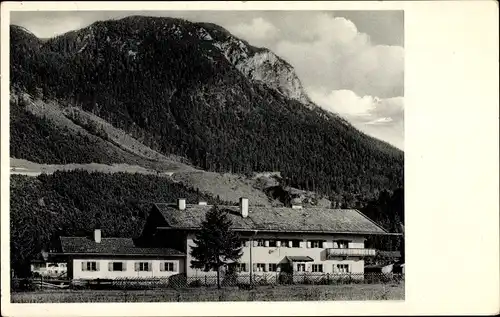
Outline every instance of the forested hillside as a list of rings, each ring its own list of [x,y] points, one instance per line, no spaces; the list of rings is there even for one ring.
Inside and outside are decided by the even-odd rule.
[[[152,202],[171,202],[180,197],[186,198],[188,203],[196,203],[200,201],[206,201],[211,204],[229,204],[216,198],[207,196],[161,177],[124,173],[111,174],[101,173],[90,173],[81,171],[57,172],[51,175],[42,175],[34,177],[15,175],[11,176],[10,209],[11,250],[12,268],[19,274],[27,273],[29,261],[43,249],[51,239],[60,235],[73,235],[77,236],[91,234],[96,222],[96,216],[99,215],[104,236],[125,237],[136,237],[140,234]],[[377,199],[361,210],[366,215],[380,224],[386,229],[392,232],[400,232],[400,222],[404,223],[404,201],[403,190],[399,189],[392,194],[385,192]],[[399,237],[375,237],[368,240],[366,246],[386,250],[401,250],[404,241]]]
[[[383,191],[376,200],[371,201],[367,205],[360,209],[361,212],[376,222],[390,232],[402,232],[401,225],[404,225],[404,188],[399,188],[393,192]],[[384,250],[396,250],[401,251],[404,261],[404,241],[403,237],[398,237],[390,236],[386,237],[382,236],[374,236],[376,237],[371,237],[367,240],[366,247],[372,247]]]
[[[393,190],[403,185],[403,153],[389,145],[359,132],[343,120],[316,107],[309,107],[261,81],[252,80],[235,66],[238,60],[248,58],[264,49],[258,49],[236,39],[220,27],[209,24],[197,24],[181,20],[165,18],[132,17],[121,20],[98,22],[84,29],[59,36],[42,43],[20,28],[11,28],[12,86],[40,98],[52,99],[87,110],[128,132],[153,149],[186,157],[197,166],[205,170],[244,173],[259,171],[280,171],[287,185],[326,194],[347,206],[354,206],[377,198],[381,190]],[[11,146],[21,158],[32,159],[34,155],[14,142]],[[282,71],[291,71],[285,66]]]
[[[186,198],[188,203],[196,203],[201,200],[211,203],[224,203],[215,198],[209,197],[161,177],[124,173],[111,174],[101,173],[90,173],[81,171],[57,172],[51,175],[42,175],[35,177],[11,175],[10,209],[11,251],[12,268],[20,274],[30,266],[28,260],[41,251],[53,237],[60,235],[86,235],[91,233],[94,228],[97,214],[99,214],[104,236],[125,237],[137,237],[142,230],[151,202],[171,202],[180,197]]]
[[[118,155],[108,156],[108,149],[104,148],[103,144],[97,140],[92,140],[88,137],[80,134],[75,134],[66,129],[62,129],[55,126],[47,119],[36,117],[21,107],[13,105],[10,109],[10,153],[11,157],[28,159],[33,162],[40,163],[62,164],[75,163],[101,163],[105,164],[122,163],[128,163],[127,159]]]

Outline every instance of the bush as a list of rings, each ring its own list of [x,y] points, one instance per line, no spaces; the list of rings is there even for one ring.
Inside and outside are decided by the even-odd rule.
[[[188,286],[187,279],[187,277],[183,274],[177,274],[179,275],[174,275],[169,278],[169,285],[175,288],[179,288],[186,287]]]
[[[189,283],[189,286],[192,287],[202,287],[203,285],[202,281],[198,279],[196,280],[195,280]]]
[[[246,290],[250,290],[255,289],[255,284],[245,283],[238,283],[237,285],[239,289]]]
[[[36,287],[32,279],[24,278],[22,279],[12,279],[11,282],[11,291],[32,291],[36,289]]]
[[[221,283],[222,286],[233,286],[237,284],[237,275],[233,273],[230,273],[225,276]]]
[[[266,286],[271,284],[265,279],[261,279],[259,280],[258,280],[256,284],[260,286]]]

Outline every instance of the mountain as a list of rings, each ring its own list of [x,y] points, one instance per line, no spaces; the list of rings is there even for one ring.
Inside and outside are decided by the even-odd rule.
[[[27,94],[34,103],[58,104],[59,112],[79,125],[74,109],[87,116],[93,116],[126,134],[146,148],[168,159],[174,156],[184,158],[183,164],[199,170],[250,175],[254,172],[280,171],[283,185],[325,194],[347,206],[377,198],[380,191],[397,189],[403,185],[403,152],[383,142],[363,134],[341,118],[318,107],[310,101],[292,67],[269,49],[254,47],[215,24],[193,23],[178,19],[133,16],[119,20],[97,22],[86,28],[68,33],[42,42],[32,34],[19,27],[11,26],[11,90],[20,95]],[[43,146],[25,138],[13,138],[10,151],[20,158],[46,163],[78,160],[77,154],[68,159],[31,153],[34,147],[43,151]],[[80,158],[100,163],[122,163],[132,158],[108,155]],[[25,102],[10,103],[21,110],[12,113],[26,123]],[[105,141],[107,136],[86,127],[90,139]],[[10,134],[22,134],[21,125],[13,125]],[[138,158],[133,164],[142,164]]]

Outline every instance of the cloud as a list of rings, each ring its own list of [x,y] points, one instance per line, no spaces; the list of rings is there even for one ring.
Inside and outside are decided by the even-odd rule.
[[[309,27],[292,27],[287,36],[283,40],[268,44],[279,55],[286,59],[295,67],[298,74],[306,86],[322,86],[330,90],[338,90],[342,89],[351,90],[360,95],[371,95],[385,98],[403,95],[404,65],[404,48],[400,46],[378,45],[372,45],[369,36],[364,33],[360,33],[352,22],[344,18],[323,13],[319,13],[301,23],[307,23]],[[290,34],[292,29],[296,34]]]
[[[404,97],[396,97],[383,99],[372,96],[358,96],[353,91],[347,90],[337,90],[328,92],[312,90],[309,95],[313,101],[325,110],[338,114],[353,124],[353,126],[367,134],[386,141],[403,150],[404,138]]]
[[[342,17],[335,17],[331,13],[313,12],[306,14],[299,12],[285,12],[281,19],[259,19],[259,24],[267,26],[272,32],[268,38],[262,34],[254,43],[251,39],[255,37],[257,26],[251,27],[247,24],[235,24],[227,26],[228,30],[246,39],[251,43],[267,47],[289,62],[294,67],[306,90],[313,101],[326,110],[339,114],[363,132],[386,141],[403,149],[404,125],[404,47],[395,45],[374,45],[367,34],[360,32],[352,21]]]
[[[231,30],[233,34],[255,44],[258,42],[274,39],[278,32],[278,29],[274,25],[260,17],[254,18],[251,22],[238,24],[232,27]]]
[[[380,97],[390,97],[403,95],[404,79],[404,75],[403,71],[404,65],[404,51],[402,47],[396,46],[386,46],[378,45],[376,46],[366,47],[353,54],[348,58],[344,58],[345,62],[340,69],[341,87],[355,91],[362,94],[376,95]]]
[[[336,113],[349,119],[355,117],[360,118],[369,116],[370,114],[376,107],[377,99],[371,96],[358,97],[353,91],[347,90],[337,90],[326,93],[322,91],[314,91],[313,88],[309,88],[310,92],[309,95],[313,101],[326,110]]]
[[[86,19],[84,15],[66,15],[62,12],[48,13],[49,14],[28,16],[21,14],[24,12],[13,12],[11,15],[11,23],[25,27],[35,35],[40,38],[50,38],[64,33],[68,31],[79,29],[90,24]]]
[[[367,122],[366,124],[369,125],[373,125],[389,123],[395,120],[391,119],[393,118],[388,117],[384,117],[384,118],[375,119],[375,120]]]

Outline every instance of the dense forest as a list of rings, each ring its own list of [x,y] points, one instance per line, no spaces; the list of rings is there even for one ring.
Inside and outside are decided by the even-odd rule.
[[[240,173],[263,171],[280,171],[288,185],[326,194],[350,207],[376,199],[382,190],[395,190],[403,185],[403,153],[387,144],[363,134],[341,119],[318,108],[310,109],[259,82],[251,81],[235,68],[214,43],[224,41],[230,35],[221,28],[208,24],[197,24],[175,19],[163,18],[131,17],[116,21],[97,22],[82,30],[71,32],[43,42],[20,28],[11,28],[12,86],[40,98],[57,99],[61,102],[78,106],[99,116],[130,133],[150,147],[166,154],[173,153],[187,158],[204,170]],[[197,34],[202,27],[211,35],[212,40],[201,39]],[[33,154],[20,148],[16,153],[22,158],[31,159]],[[247,45],[249,54],[258,49]]]
[[[211,203],[224,203],[216,198],[212,198],[161,177],[126,173],[107,174],[103,173],[89,173],[85,171],[73,171],[71,172],[56,172],[51,175],[42,175],[35,177],[16,175],[11,176],[10,226],[11,230],[11,258],[12,268],[19,274],[26,273],[28,261],[35,256],[55,237],[61,235],[86,235],[91,233],[96,223],[96,217],[99,216],[104,236],[127,237],[136,237],[140,234],[152,202],[171,202],[180,197],[186,198],[188,203],[196,203],[201,200]]]
[[[367,205],[360,209],[362,213],[383,227],[388,231],[401,233],[402,231],[401,225],[404,225],[404,188],[399,188],[392,193],[385,191],[381,192],[377,200],[370,201]],[[402,257],[404,261],[404,238],[401,236],[374,236],[376,237],[371,237],[367,240],[366,247],[373,247],[379,249],[393,251],[401,251]]]
[[[44,164],[48,163],[55,164],[84,163],[101,163],[105,164],[122,163],[128,162],[126,159],[117,155],[108,156],[108,150],[100,140],[96,138],[92,139],[87,136],[72,132],[67,129],[63,129],[59,128],[46,119],[35,116],[21,107],[17,106],[11,106],[10,111],[10,153],[11,157],[28,159],[33,162]]]

